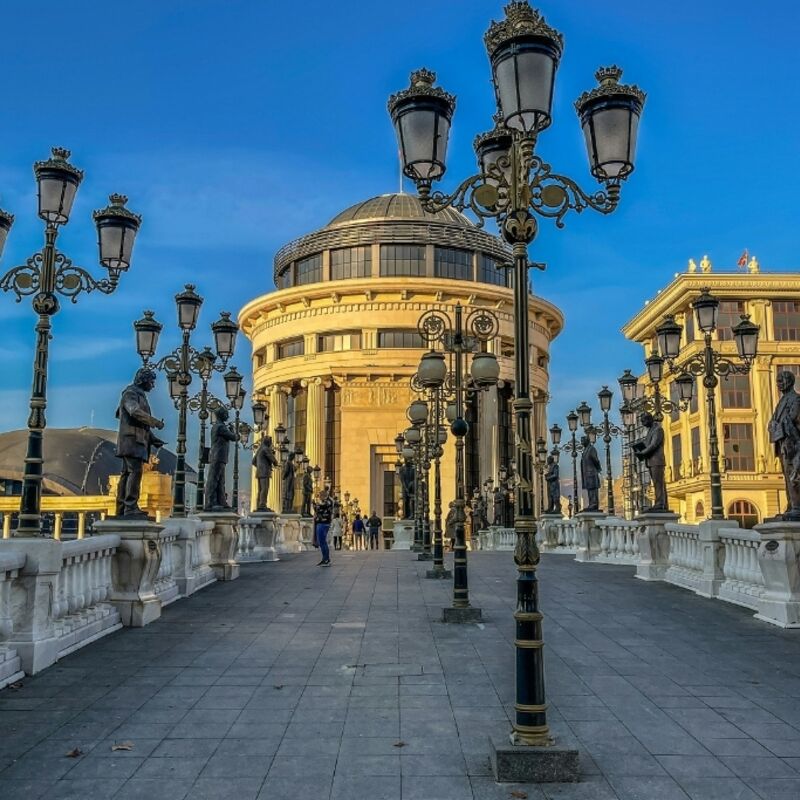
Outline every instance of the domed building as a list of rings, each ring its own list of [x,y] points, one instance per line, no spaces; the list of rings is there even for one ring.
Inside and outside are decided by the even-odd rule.
[[[452,314],[454,305],[461,302],[467,315],[472,308],[489,308],[499,317],[499,335],[487,345],[499,358],[501,379],[496,389],[468,395],[466,410],[470,428],[465,447],[468,492],[489,477],[497,478],[499,467],[514,462],[514,433],[512,415],[514,367],[513,301],[510,251],[500,239],[483,231],[456,210],[426,213],[416,195],[390,194],[368,199],[336,215],[327,226],[286,244],[274,257],[274,290],[251,301],[239,313],[240,328],[253,344],[253,394],[267,399],[270,432],[283,423],[293,447],[302,448],[313,466],[318,464],[334,489],[358,499],[361,510],[393,518],[397,493],[395,482],[395,436],[408,425],[404,412],[414,395],[409,383],[426,348],[416,327],[421,314],[434,308]],[[563,327],[563,315],[554,305],[530,293],[529,301],[534,437],[546,435],[545,407],[550,343]],[[442,463],[443,508],[454,495],[454,447],[450,436]],[[275,481],[269,506],[278,508]]]

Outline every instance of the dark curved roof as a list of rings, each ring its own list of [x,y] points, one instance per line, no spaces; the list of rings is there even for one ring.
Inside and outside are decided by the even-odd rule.
[[[59,495],[95,495],[108,493],[109,475],[119,475],[122,462],[115,455],[117,431],[83,427],[66,429],[46,428],[44,434],[43,490]],[[0,434],[0,478],[22,481],[28,434],[28,430],[16,430]],[[176,464],[176,454],[162,447],[157,454],[159,461],[156,468],[160,473],[173,475]],[[187,474],[195,472],[187,466]]]
[[[352,222],[382,219],[417,220],[438,222],[470,228],[475,228],[474,224],[457,210],[450,208],[434,213],[425,211],[418,196],[409,194],[402,194],[396,193],[380,195],[353,205],[335,216],[326,227],[332,227]]]

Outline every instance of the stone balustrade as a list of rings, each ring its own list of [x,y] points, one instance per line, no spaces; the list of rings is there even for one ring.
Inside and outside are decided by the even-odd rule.
[[[496,526],[491,526],[486,529],[480,531],[478,537],[479,549],[493,551],[513,551],[516,546],[516,535],[513,528],[507,528]]]
[[[740,529],[735,521],[727,520],[708,520],[696,525],[676,523],[677,515],[669,513],[646,513],[631,521],[610,517],[599,518],[583,513],[571,519],[544,517],[538,522],[537,537],[543,550],[555,553],[574,553],[577,561],[605,563],[628,563],[636,566],[636,577],[646,580],[663,580],[706,597],[718,599],[754,610],[757,618],[784,627],[800,627],[800,523],[772,522],[759,525],[753,530]]]
[[[7,643],[13,632],[14,624],[12,598],[12,586],[18,578],[26,560],[24,554],[17,552],[11,552],[7,553],[0,551],[0,689],[20,679],[24,674],[21,668],[21,660],[16,650]]]
[[[615,517],[606,517],[595,522],[596,527],[600,530],[600,540],[599,551],[593,558],[602,563],[628,563],[635,564],[639,559],[639,538],[643,530],[643,525],[635,520],[627,520]]]

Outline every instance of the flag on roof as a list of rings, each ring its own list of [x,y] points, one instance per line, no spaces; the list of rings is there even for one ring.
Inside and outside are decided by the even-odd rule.
[[[746,248],[742,253],[737,262],[737,268],[746,268],[748,263],[749,254]]]

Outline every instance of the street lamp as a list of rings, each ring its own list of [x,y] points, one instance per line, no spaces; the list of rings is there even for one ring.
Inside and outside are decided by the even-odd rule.
[[[96,279],[85,269],[76,265],[55,247],[61,226],[68,223],[73,203],[84,173],[68,161],[71,152],[62,148],[53,148],[51,158],[33,164],[38,191],[38,215],[45,224],[44,246],[21,265],[12,268],[0,277],[0,290],[14,292],[19,303],[25,296],[32,296],[32,308],[38,314],[32,390],[29,404],[28,435],[18,525],[14,537],[33,537],[41,535],[41,499],[44,458],[43,439],[46,420],[48,361],[52,318],[60,309],[59,294],[75,302],[80,294],[95,291],[110,294],[116,290],[121,274],[129,269],[133,247],[142,219],[125,207],[127,199],[124,195],[111,194],[108,207],[93,213],[98,239],[99,262],[107,271],[108,277]],[[10,213],[0,210],[0,256],[15,218]]]
[[[583,447],[578,441],[576,435],[580,415],[573,410],[566,415],[567,424],[570,435],[570,440],[563,445],[560,445],[561,437],[561,429],[558,425],[554,425],[550,430],[553,444],[557,455],[560,450],[566,452],[571,456],[573,472],[573,484],[574,512],[579,514],[581,506],[581,500],[578,481],[577,460],[578,454],[583,451]]]
[[[155,356],[159,336],[163,326],[155,320],[152,312],[144,312],[143,318],[134,322],[137,350],[145,366],[165,372],[168,378],[170,396],[178,411],[178,426],[172,516],[186,517],[186,500],[185,496],[186,466],[187,415],[190,409],[199,413],[200,427],[197,491],[197,507],[203,506],[206,421],[210,410],[223,404],[208,393],[208,383],[214,372],[222,372],[233,353],[238,329],[227,312],[222,312],[218,321],[212,324],[216,353],[207,347],[199,351],[191,346],[190,339],[198,321],[203,298],[195,292],[195,286],[187,283],[184,289],[175,296],[178,326],[181,331],[181,344],[170,353],[154,363],[149,360]],[[231,400],[238,397],[241,386],[241,376],[233,368],[225,377],[226,396]],[[201,391],[190,399],[188,390],[194,374],[201,379]]]
[[[711,294],[708,288],[703,288],[700,295],[692,304],[698,325],[704,336],[704,349],[675,364],[680,355],[680,336],[675,337],[675,328],[681,328],[670,315],[657,327],[656,333],[660,346],[669,365],[670,373],[678,375],[677,381],[682,400],[689,402],[692,398],[694,383],[691,376],[700,377],[706,390],[707,420],[709,432],[709,455],[712,520],[724,519],[724,511],[719,460],[719,445],[715,393],[720,377],[726,377],[731,374],[748,374],[757,353],[760,327],[750,321],[749,315],[741,315],[740,322],[731,328],[736,345],[739,363],[717,352],[712,346],[712,337],[717,328],[719,300]]]
[[[484,157],[480,172],[466,179],[452,194],[431,193],[432,183],[444,175],[447,141],[456,99],[434,84],[435,73],[423,69],[412,74],[410,87],[390,97],[389,109],[396,131],[405,175],[414,180],[425,211],[436,212],[451,207],[461,211],[469,207],[480,223],[489,218],[496,220],[502,235],[513,248],[514,270],[515,369],[516,463],[520,482],[516,495],[517,568],[516,657],[517,671],[515,717],[511,741],[523,745],[550,745],[552,741],[547,723],[543,674],[542,625],[535,571],[539,561],[533,493],[528,302],[528,247],[537,234],[536,216],[554,219],[560,228],[567,212],[592,208],[607,215],[618,206],[621,182],[632,172],[638,125],[646,95],[639,88],[620,84],[621,70],[614,66],[597,71],[598,86],[580,97],[576,103],[593,176],[605,185],[605,190],[586,194],[572,179],[557,174],[538,156],[534,155],[538,135],[550,125],[555,76],[563,47],[563,37],[523,0],[516,0],[505,7],[506,18],[491,25],[485,37],[499,112],[512,141],[509,152],[491,163]]]
[[[240,445],[246,445],[250,430],[249,425],[245,425],[247,432],[243,441],[241,440],[242,432],[240,424],[240,414],[243,407],[246,394],[246,390],[241,387],[242,378],[233,367],[231,372],[235,372],[238,377],[238,383],[233,379],[229,379],[230,372],[225,376],[226,393],[231,407],[234,411],[234,430],[237,435],[234,445],[233,473],[232,506],[235,511],[239,513],[239,451]]]
[[[542,437],[538,437],[536,441],[536,467],[539,478],[539,512],[540,516],[544,513],[545,507],[544,471],[547,462],[548,452],[546,440]]]
[[[603,420],[599,428],[593,426],[590,435],[590,440],[593,445],[592,432],[595,437],[601,434],[605,447],[607,498],[607,509],[610,516],[615,516],[615,510],[611,453],[611,444],[612,438],[623,435],[625,431],[617,425],[611,422],[609,414],[614,393],[605,385],[598,393],[598,398],[603,416]]]
[[[452,317],[444,311],[427,311],[418,320],[418,329],[424,341],[432,347],[438,343],[452,356],[452,372],[436,375],[442,379],[436,388],[434,417],[438,427],[440,423],[442,394],[445,389],[449,396],[444,416],[450,423],[450,431],[455,437],[454,563],[453,607],[443,610],[443,621],[472,622],[481,619],[481,609],[469,606],[468,569],[465,525],[466,521],[466,484],[464,454],[465,438],[469,431],[469,425],[464,417],[464,399],[466,391],[481,391],[496,385],[499,377],[499,366],[496,356],[482,348],[474,353],[470,367],[471,389],[467,388],[465,381],[466,355],[494,338],[499,333],[499,321],[494,313],[486,309],[475,309],[468,313],[465,320],[463,306],[456,302]],[[429,577],[440,577],[447,574],[444,569],[441,518],[439,458],[436,457],[436,478],[439,513],[435,520],[434,570],[429,573]],[[418,373],[420,382],[424,384],[426,375]],[[426,365],[426,373],[431,373],[430,362]],[[441,355],[441,365],[445,356]]]

